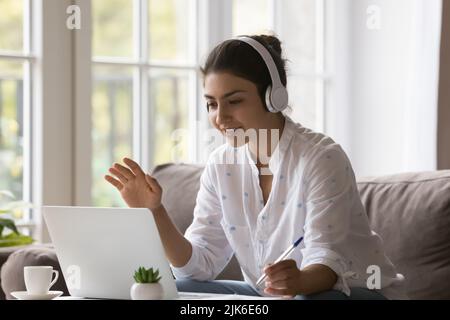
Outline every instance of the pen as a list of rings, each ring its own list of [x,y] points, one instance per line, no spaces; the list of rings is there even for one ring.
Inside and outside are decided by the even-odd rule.
[[[284,259],[291,254],[294,250],[300,243],[303,239],[303,236],[302,236],[284,251],[280,256],[280,257],[275,260],[274,264],[275,264]],[[264,281],[267,276],[265,273],[257,280],[256,285],[257,286],[263,281]]]

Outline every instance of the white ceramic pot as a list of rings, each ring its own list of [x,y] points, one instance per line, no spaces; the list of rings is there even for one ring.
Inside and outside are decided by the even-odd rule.
[[[163,298],[163,288],[160,283],[134,283],[131,288],[130,293],[132,301],[133,300],[159,300]]]

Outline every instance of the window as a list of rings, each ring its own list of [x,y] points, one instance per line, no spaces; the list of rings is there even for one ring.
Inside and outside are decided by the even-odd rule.
[[[285,0],[281,1],[269,0],[262,1],[254,0],[233,0],[233,19],[232,23],[233,35],[264,33],[272,30],[281,38],[284,55],[289,60],[287,64],[288,72],[288,88],[290,96],[290,105],[293,109],[287,112],[293,119],[310,128],[320,131],[324,130],[324,88],[326,84],[324,52],[325,48],[324,20],[326,0]],[[253,19],[248,19],[249,15]]]
[[[90,191],[93,206],[124,206],[120,196],[103,178],[111,164],[127,156],[133,156],[147,171],[158,164],[175,161],[200,162],[206,160],[203,150],[208,148],[199,129],[208,127],[197,69],[213,46],[224,39],[241,34],[254,34],[273,30],[282,38],[285,56],[289,58],[288,69],[288,89],[290,93],[291,116],[305,126],[320,130],[324,129],[324,88],[326,84],[323,54],[325,47],[324,43],[323,20],[326,0],[293,0],[277,1],[235,0],[231,1],[177,0],[164,1],[148,0],[91,0],[92,22],[92,56],[91,67],[92,80],[91,139],[92,143]]]
[[[122,206],[123,202],[118,194],[103,178],[112,163],[120,161],[125,156],[132,156],[147,170],[155,165],[172,161],[194,161],[189,152],[189,137],[181,134],[181,142],[172,135],[177,132],[191,132],[195,125],[197,80],[196,79],[197,52],[196,37],[196,0],[172,0],[168,1],[146,0],[92,0],[92,84],[92,177],[91,192],[93,206]]]
[[[10,190],[17,200],[31,201],[31,167],[30,163],[31,151],[30,145],[31,103],[31,72],[34,58],[31,53],[31,31],[30,26],[31,4],[29,0],[20,1],[16,0],[1,0],[0,5],[0,139],[0,190]],[[17,225],[27,226],[31,219],[31,214],[26,212],[16,214]],[[21,232],[28,233],[26,229]]]
[[[277,20],[277,25],[280,35],[284,42],[284,48],[286,55],[290,60],[289,67],[288,89],[290,93],[290,101],[292,108],[292,118],[306,126],[319,131],[325,131],[324,122],[324,87],[326,84],[324,52],[325,52],[324,29],[325,0],[290,0],[283,1],[283,5],[278,8],[279,16],[284,18]]]

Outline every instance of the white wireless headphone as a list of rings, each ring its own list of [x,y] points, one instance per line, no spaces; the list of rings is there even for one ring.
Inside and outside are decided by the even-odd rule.
[[[280,79],[279,73],[275,63],[271,55],[267,49],[260,43],[252,38],[248,37],[237,37],[236,40],[242,41],[248,44],[258,52],[264,61],[267,67],[271,77],[272,85],[269,85],[266,91],[265,96],[266,104],[269,111],[274,113],[282,111],[287,107],[288,103],[288,94],[287,90],[282,83]]]

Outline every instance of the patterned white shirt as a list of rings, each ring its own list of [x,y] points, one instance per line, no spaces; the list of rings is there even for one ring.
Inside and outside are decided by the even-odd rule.
[[[184,267],[171,267],[176,278],[187,278],[199,280],[213,280],[223,269],[235,253],[245,280],[263,296],[263,290],[255,285],[265,265],[274,262],[286,248],[301,236],[305,238],[289,258],[295,260],[300,270],[314,263],[326,265],[338,275],[338,280],[333,288],[350,295],[350,286],[367,288],[368,278],[370,283],[375,285],[376,270],[380,271],[380,292],[390,299],[404,299],[402,275],[397,273],[395,268],[383,251],[381,238],[370,229],[368,219],[360,198],[351,164],[341,147],[329,137],[306,128],[286,117],[285,125],[279,142],[269,162],[269,169],[273,174],[272,189],[265,205],[259,182],[259,172],[253,156],[246,145],[237,148],[224,144],[211,153],[202,176],[192,223],[186,231],[185,236],[193,246],[191,258]],[[230,157],[237,161],[230,163]]]

